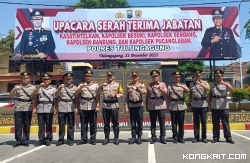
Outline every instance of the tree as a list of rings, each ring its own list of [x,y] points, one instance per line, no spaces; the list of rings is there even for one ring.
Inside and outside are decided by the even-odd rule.
[[[244,26],[243,29],[246,29],[246,34],[245,39],[250,39],[250,19],[249,19]],[[250,10],[249,13],[250,15]]]
[[[246,74],[250,75],[250,67],[249,65],[246,73]]]
[[[127,8],[131,7],[128,0],[79,0],[81,1],[71,6],[67,6],[67,8]],[[118,67],[122,67],[127,68],[128,65],[130,65],[130,62],[119,62],[118,65]]]
[[[193,72],[197,69],[204,70],[205,66],[204,61],[179,61],[178,63],[177,70],[179,70],[181,72],[186,72],[186,76],[191,76],[189,75],[194,73]]]
[[[15,38],[14,30],[9,30],[8,35],[9,36],[3,37],[0,41],[0,56],[6,55],[11,56],[9,55],[13,55],[14,49],[14,36]]]

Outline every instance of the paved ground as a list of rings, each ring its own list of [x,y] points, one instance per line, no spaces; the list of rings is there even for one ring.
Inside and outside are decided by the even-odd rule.
[[[166,145],[161,144],[158,142],[153,145],[148,142],[150,136],[147,131],[144,132],[142,145],[128,145],[127,142],[130,137],[130,132],[124,131],[120,133],[120,145],[117,146],[111,143],[105,146],[101,145],[101,143],[104,139],[103,132],[98,132],[97,136],[98,142],[96,146],[93,146],[89,144],[79,146],[75,145],[71,147],[66,145],[56,147],[55,144],[58,137],[57,134],[54,134],[54,140],[52,145],[48,147],[44,146],[34,147],[34,145],[37,141],[37,134],[31,134],[31,143],[30,147],[24,147],[12,148],[14,138],[14,134],[4,135],[0,135],[0,139],[1,143],[0,148],[0,163],[45,163],[78,163],[82,162],[87,163],[118,163],[116,162],[125,163],[166,163],[170,162],[179,163],[177,162],[186,163],[206,162],[213,163],[243,162],[250,163],[250,131],[239,131],[232,131],[233,138],[237,144],[232,145],[225,142],[224,138],[220,138],[222,142],[215,144],[210,143],[206,144],[201,142],[194,144],[191,142],[193,135],[193,131],[185,131],[186,144],[172,144],[171,135],[170,131],[167,131],[168,141]],[[76,143],[79,141],[80,133],[76,131],[75,135]],[[208,131],[208,140],[211,141],[212,135],[211,131]],[[246,153],[246,159],[239,159],[235,160],[234,158],[243,157]],[[193,159],[194,154],[202,154],[204,156],[196,155],[196,159]],[[223,135],[222,130],[220,135]]]

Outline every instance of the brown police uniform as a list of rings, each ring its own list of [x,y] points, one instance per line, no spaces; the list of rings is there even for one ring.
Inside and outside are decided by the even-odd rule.
[[[138,135],[137,144],[141,144],[141,137],[143,128],[142,123],[144,109],[143,111],[143,104],[142,95],[147,92],[143,83],[139,83],[139,82],[137,83],[131,83],[127,85],[127,88],[125,100],[125,108],[128,108],[130,113],[131,131],[132,138],[131,143],[134,143],[135,141],[136,134]],[[136,72],[132,72],[131,75],[133,76],[137,76],[140,75]]]
[[[49,146],[52,139],[53,139],[53,135],[52,126],[53,121],[54,103],[56,88],[52,87],[53,86],[49,86],[47,87],[42,87],[38,90],[37,99],[37,107],[38,123],[39,129],[38,133],[39,141],[40,144],[45,144]],[[47,73],[45,73],[41,76],[44,78],[51,78],[51,75]],[[46,136],[45,138],[44,128],[46,124]]]
[[[74,111],[76,107],[76,102],[75,91],[77,90],[77,86],[73,84],[69,85],[68,85],[65,83],[63,88],[59,86],[58,89],[60,91],[58,97],[58,113],[59,133],[59,137],[58,144],[56,145],[60,145],[64,143],[65,128],[66,120],[67,122],[67,141],[70,146],[74,145],[73,144],[74,138],[74,131],[75,119],[75,115]],[[64,76],[64,78],[73,78],[74,75],[71,73],[65,73]]]
[[[183,140],[184,134],[184,125],[185,111],[187,108],[187,107],[184,101],[184,90],[182,87],[178,87],[173,83],[171,84],[169,84],[168,87],[169,107],[171,116],[172,132],[173,135],[172,136],[174,140],[174,144],[175,143],[178,141],[182,143],[185,141]],[[181,73],[177,71],[178,72],[173,72],[172,75],[181,75]],[[178,127],[179,131],[177,131],[177,125],[178,123]],[[182,83],[181,83],[181,85],[186,85]]]
[[[157,117],[158,117],[160,128],[160,138],[161,142],[165,141],[165,133],[166,135],[165,128],[165,115],[166,105],[166,101],[160,90],[160,88],[166,90],[167,90],[166,84],[164,82],[160,82],[160,81],[156,83],[148,83],[147,88],[147,97],[149,97],[148,103],[147,105],[148,107],[151,124],[150,128],[151,130],[152,140],[153,144],[156,140],[156,125]],[[150,72],[150,76],[159,76],[160,74],[161,73],[157,70],[153,70]],[[155,85],[159,86],[156,88],[152,87]]]
[[[119,136],[119,124],[118,120],[119,112],[119,107],[118,98],[119,98],[123,97],[123,93],[124,93],[121,85],[117,82],[113,81],[112,83],[107,83],[107,85],[99,88],[103,91],[103,98],[102,111],[104,122],[104,128],[105,140],[103,143],[104,145],[108,143],[109,142],[110,126],[110,119],[112,119],[113,128],[114,134],[114,142],[115,144],[119,144],[118,140]],[[114,74],[114,72],[110,71],[108,71],[107,74],[113,76]],[[111,92],[113,94],[115,94],[115,97],[110,97]]]
[[[223,126],[224,134],[224,138],[231,143],[232,141],[233,143],[232,138],[229,123],[229,106],[227,98],[227,94],[228,90],[226,86],[222,84],[216,83],[218,82],[213,82],[211,85],[211,89],[210,91],[212,100],[211,101],[212,116],[213,128],[213,142],[215,142],[219,141],[220,137],[220,119],[221,121]],[[213,73],[222,75],[225,73],[224,72],[220,70],[217,70]]]
[[[201,86],[194,81],[195,82],[191,82],[189,87],[192,100],[191,104],[193,113],[193,117],[194,121],[193,120],[194,126],[194,136],[195,140],[193,142],[199,141],[200,137],[200,121],[202,125],[202,133],[201,138],[202,136],[202,141],[204,142],[207,136],[206,137],[207,115],[207,108],[208,106],[207,101],[207,97],[206,90]],[[198,81],[203,85],[208,86],[208,82],[203,80]],[[200,70],[195,70],[194,74],[197,75],[201,75],[202,71]]]
[[[30,84],[29,83],[26,87],[22,84],[21,83],[20,87],[15,93],[17,97],[17,101],[14,107],[15,129],[15,138],[17,142],[14,146],[23,145],[28,146],[28,142],[30,138],[30,129],[32,114],[33,106],[33,91],[34,91],[36,87],[34,85]],[[26,72],[22,72],[20,75],[24,78],[28,78],[31,74]]]
[[[88,137],[87,138],[88,128],[88,121],[90,124],[90,139],[91,143],[95,143],[96,141],[96,136],[97,128],[96,124],[97,114],[95,111],[97,106],[97,102],[96,97],[99,93],[98,91],[99,85],[98,83],[91,81],[89,84],[81,89],[80,98],[80,105],[79,112],[81,120],[81,141],[78,145],[87,143]],[[84,75],[93,75],[93,72],[90,70],[88,70],[84,72]]]

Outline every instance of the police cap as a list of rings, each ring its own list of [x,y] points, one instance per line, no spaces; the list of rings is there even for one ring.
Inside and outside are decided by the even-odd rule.
[[[42,75],[43,79],[45,77],[53,77],[51,75],[47,73],[43,73]]]
[[[107,75],[112,75],[113,77],[114,73],[113,71],[109,71],[108,70]]]
[[[220,70],[215,70],[214,73],[217,74],[224,74],[224,71]]]
[[[176,75],[180,75],[182,74],[178,71],[176,71],[172,73],[172,76]]]
[[[74,76],[73,73],[65,73],[64,76],[67,77],[73,77]]]
[[[161,73],[157,70],[153,70],[150,72],[150,76],[159,76],[160,74]]]
[[[23,72],[19,74],[22,76],[30,76],[32,74],[28,72]]]
[[[93,71],[89,70],[86,70],[84,73],[84,75],[93,75]]]
[[[34,19],[42,19],[44,15],[45,15],[43,11],[38,9],[39,10],[33,10],[30,14],[30,16]]]
[[[201,74],[203,71],[199,69],[196,69],[194,72],[194,74]]]
[[[133,72],[132,71],[131,76],[139,76],[138,72]]]
[[[219,18],[223,17],[224,13],[223,11],[218,9],[214,9],[211,13],[211,16],[212,14],[214,18]]]

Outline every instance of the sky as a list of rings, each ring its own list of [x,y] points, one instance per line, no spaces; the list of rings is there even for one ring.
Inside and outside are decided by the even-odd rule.
[[[242,28],[246,22],[250,19],[250,13],[249,15],[250,7],[250,2],[238,2],[222,4],[203,4],[206,3],[214,3],[229,2],[233,0],[177,0],[153,0],[155,1],[149,0],[128,0],[132,6],[141,6],[170,5],[179,6],[181,5],[186,7],[193,6],[195,4],[199,4],[195,6],[240,6],[240,22],[239,26],[241,32],[242,30],[241,38],[242,56],[241,61],[246,62],[250,61],[250,40],[246,40],[245,37],[246,30]],[[72,5],[80,1],[78,0],[52,0],[54,1],[46,0],[0,0],[0,21],[1,22],[0,29],[0,37],[8,35],[8,29],[15,29],[15,16],[17,8],[64,8],[62,7],[58,7],[52,6],[54,7],[47,6],[35,5],[5,4],[1,2],[22,3],[36,4],[59,5]],[[216,66],[225,66],[235,61],[216,61]],[[205,62],[206,65],[209,65],[209,62]],[[158,62],[150,62],[153,63],[160,63]],[[149,62],[144,62],[147,63]]]

